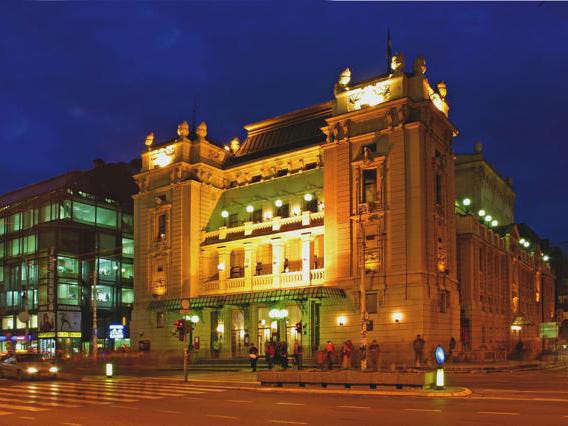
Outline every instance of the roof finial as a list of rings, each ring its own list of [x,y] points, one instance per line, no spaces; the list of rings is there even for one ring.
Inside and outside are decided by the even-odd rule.
[[[392,51],[392,43],[390,31],[390,27],[387,30],[387,50],[386,54],[387,64],[387,74],[390,74],[392,71],[391,65]]]

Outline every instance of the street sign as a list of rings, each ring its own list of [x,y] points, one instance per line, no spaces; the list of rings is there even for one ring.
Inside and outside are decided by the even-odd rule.
[[[441,366],[445,363],[446,357],[445,351],[444,350],[442,346],[438,345],[435,350],[435,358],[438,365]]]
[[[185,299],[181,299],[180,306],[182,311],[183,310],[189,310],[190,308],[190,300],[187,298],[183,298]]]

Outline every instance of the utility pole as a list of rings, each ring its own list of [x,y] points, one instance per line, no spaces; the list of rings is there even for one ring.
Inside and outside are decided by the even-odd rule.
[[[97,332],[97,293],[98,263],[98,257],[95,257],[93,275],[92,298],[92,308],[93,312],[92,317],[92,351],[93,359],[96,360],[97,358],[98,345]]]

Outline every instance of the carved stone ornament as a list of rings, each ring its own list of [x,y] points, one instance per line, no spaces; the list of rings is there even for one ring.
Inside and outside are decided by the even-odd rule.
[[[392,57],[391,62],[391,68],[394,74],[399,74],[403,72],[404,72],[405,64],[405,60],[404,56],[402,52],[398,52]]]
[[[442,99],[443,99],[446,97],[447,93],[447,89],[446,85],[444,81],[440,81],[437,85],[438,91]]]
[[[351,79],[351,70],[348,68],[346,68],[340,75],[338,80],[338,84],[342,86],[346,86],[350,83]]]
[[[185,140],[188,138],[190,131],[189,124],[187,121],[183,121],[178,125],[178,129],[177,132],[180,139]]]
[[[426,62],[425,58],[420,56],[416,58],[413,65],[413,69],[414,73],[423,75],[427,72]]]
[[[366,107],[372,107],[388,100],[390,95],[390,85],[386,84],[383,82],[378,82],[378,83],[354,90],[350,93],[348,101],[351,107],[350,110],[355,109],[360,109]]]
[[[232,154],[234,154],[239,150],[240,146],[240,141],[238,137],[235,137],[231,140],[230,145],[230,150]]]

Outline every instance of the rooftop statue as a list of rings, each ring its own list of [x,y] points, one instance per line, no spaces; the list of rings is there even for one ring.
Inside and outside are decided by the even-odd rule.
[[[196,134],[199,141],[205,140],[205,139],[207,135],[207,126],[205,122],[201,122],[196,128]]]
[[[230,150],[232,154],[234,154],[239,150],[240,146],[240,142],[238,137],[236,137],[232,139],[230,143]]]
[[[391,69],[394,75],[395,74],[399,74],[403,72],[404,72],[405,64],[405,60],[404,56],[402,52],[398,52],[392,57],[391,62]]]
[[[446,97],[447,93],[447,87],[444,81],[440,81],[437,85],[438,91],[442,99],[443,99]]]
[[[427,72],[426,62],[425,58],[420,56],[416,58],[413,65],[413,69],[414,73],[423,75]]]
[[[189,124],[187,121],[183,121],[178,125],[178,129],[177,132],[180,138],[180,139],[185,140],[188,138],[190,131]]]
[[[149,150],[154,142],[155,137],[154,132],[150,132],[146,137],[145,142],[146,147],[147,147]]]
[[[339,77],[338,84],[342,86],[346,86],[350,83],[351,79],[351,70],[348,68],[346,68],[340,75]]]

